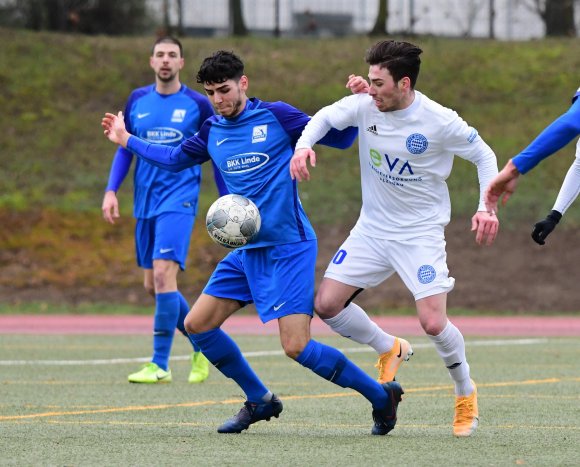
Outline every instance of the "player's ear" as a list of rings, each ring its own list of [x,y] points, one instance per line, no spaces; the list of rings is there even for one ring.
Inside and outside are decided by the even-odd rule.
[[[247,76],[246,75],[242,75],[240,78],[239,83],[240,89],[244,92],[246,92],[249,86],[249,81]]]
[[[407,90],[411,88],[411,85],[410,78],[405,76],[398,81],[397,84],[398,89],[402,91],[403,90]]]

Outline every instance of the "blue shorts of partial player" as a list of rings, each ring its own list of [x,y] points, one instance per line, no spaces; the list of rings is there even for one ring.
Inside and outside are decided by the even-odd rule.
[[[238,249],[230,252],[217,266],[203,291],[207,295],[235,300],[244,305],[254,303],[259,316],[263,323],[292,314],[302,314],[313,315],[314,302],[315,271],[317,251],[317,240],[310,240],[302,242],[247,249]]]
[[[185,270],[190,241],[195,219],[195,215],[173,212],[167,212],[152,218],[144,219],[137,219],[135,230],[135,242],[137,261],[138,266],[145,269],[153,269],[153,260],[167,260],[177,262],[181,270]]]

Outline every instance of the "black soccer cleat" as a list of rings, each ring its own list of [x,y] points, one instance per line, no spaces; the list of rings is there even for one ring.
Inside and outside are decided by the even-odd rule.
[[[373,410],[372,415],[374,423],[371,433],[374,435],[385,435],[395,428],[397,417],[397,410],[399,402],[401,402],[404,392],[400,384],[396,381],[385,383],[381,385],[387,394],[388,399],[386,408]]]
[[[218,429],[218,433],[240,433],[252,424],[262,420],[269,421],[273,417],[278,418],[283,409],[283,404],[276,395],[273,395],[271,401],[261,404],[252,403],[247,401],[237,414],[222,424]]]

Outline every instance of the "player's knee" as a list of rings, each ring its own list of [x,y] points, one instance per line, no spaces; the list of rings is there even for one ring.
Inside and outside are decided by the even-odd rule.
[[[444,326],[439,317],[434,316],[421,320],[421,324],[426,334],[432,336],[436,336],[440,334],[443,330]]]
[[[168,281],[167,280],[167,276],[166,271],[162,270],[161,271],[155,270],[154,273],[154,289],[159,292],[161,292],[165,290]]]
[[[196,321],[191,315],[192,314],[188,314],[185,318],[184,320],[184,324],[183,325],[186,333],[189,334],[196,334],[200,332],[201,332],[198,328]]]
[[[339,304],[336,300],[329,296],[321,294],[317,294],[315,298],[315,304],[314,304],[316,312],[321,319],[328,319],[333,317],[337,315],[344,307],[343,305]]]
[[[302,352],[306,346],[309,339],[305,336],[299,336],[291,336],[282,340],[282,346],[286,355],[295,361]]]

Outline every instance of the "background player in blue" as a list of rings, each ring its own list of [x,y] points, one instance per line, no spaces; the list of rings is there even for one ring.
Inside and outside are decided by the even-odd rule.
[[[355,365],[338,350],[310,339],[310,328],[313,306],[317,244],[315,234],[299,200],[296,183],[287,175],[295,143],[309,119],[307,115],[283,102],[270,103],[247,97],[248,81],[242,61],[231,52],[219,51],[204,60],[196,76],[220,115],[208,119],[197,134],[175,148],[152,144],[129,134],[125,129],[122,115],[106,114],[102,122],[105,134],[111,141],[122,145],[147,160],[172,170],[179,170],[211,160],[220,168],[229,191],[247,197],[256,203],[262,216],[262,227],[255,241],[230,253],[219,263],[204,290],[186,317],[185,325],[192,341],[200,347],[210,362],[227,377],[234,379],[246,394],[247,400],[240,412],[217,429],[221,433],[238,433],[258,421],[278,417],[282,410],[282,403],[263,383],[253,371],[235,343],[220,327],[228,317],[247,304],[254,302],[262,322],[278,319],[281,343],[287,355],[324,378],[340,386],[355,389],[371,402],[373,409],[373,435],[385,435],[395,427],[396,410],[403,391],[398,382],[380,384]],[[357,131],[351,127],[342,132],[334,131],[323,138],[320,143],[346,147],[351,146]]]
[[[510,160],[494,179],[490,183],[486,191],[485,198],[487,208],[490,213],[497,211],[498,203],[501,197],[504,206],[516,188],[520,174],[524,174],[531,170],[544,159],[561,149],[580,134],[580,87],[573,97],[571,107],[542,131],[534,141],[520,153]],[[577,143],[576,157],[565,178],[553,208],[546,218],[536,223],[532,232],[532,239],[543,246],[546,238],[554,229],[567,209],[580,193],[580,138]]]
[[[154,321],[153,352],[152,360],[139,371],[129,375],[128,380],[134,383],[147,383],[170,382],[173,378],[168,364],[175,328],[185,333],[183,322],[190,306],[177,288],[177,276],[179,269],[184,269],[197,208],[201,176],[201,170],[198,165],[178,173],[172,173],[158,168],[137,158],[134,173],[134,215],[137,220],[135,234],[135,240],[138,265],[144,269],[144,288],[155,297],[156,305]],[[128,100],[125,111],[125,123],[132,132],[148,141],[177,145],[184,139],[195,134],[205,119],[213,115],[212,106],[206,97],[180,83],[179,74],[184,64],[181,42],[171,37],[162,37],[155,42],[149,64],[155,73],[155,83],[133,91]],[[119,216],[117,192],[128,173],[133,159],[133,154],[125,148],[119,147],[114,157],[102,205],[103,217],[112,225]],[[188,379],[190,383],[202,382],[208,377],[209,363],[202,353],[194,347],[191,372]],[[216,180],[220,194],[226,193],[219,171],[215,170]]]

